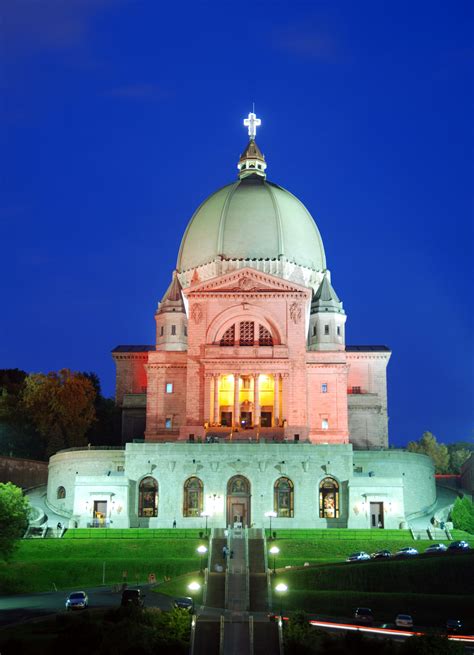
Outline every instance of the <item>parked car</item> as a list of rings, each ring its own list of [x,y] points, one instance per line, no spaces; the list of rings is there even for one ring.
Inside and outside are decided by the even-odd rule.
[[[462,622],[458,619],[448,619],[446,623],[446,629],[448,633],[460,633],[462,629]]]
[[[194,602],[192,598],[190,597],[178,597],[180,598],[175,598],[174,603],[174,607],[181,609],[184,609],[192,613],[194,612]]]
[[[465,552],[470,550],[470,546],[468,542],[464,540],[460,540],[458,541],[453,541],[453,542],[449,544],[448,549],[449,552]]]
[[[395,553],[395,557],[400,558],[406,557],[410,557],[418,555],[418,550],[412,547],[404,547]]]
[[[370,560],[370,555],[364,551],[360,551],[360,552],[353,553],[349,555],[346,559],[347,562],[365,561]]]
[[[437,543],[439,544],[434,544],[430,546],[425,550],[425,554],[438,554],[446,551],[447,550],[447,546],[446,545],[442,543]]]
[[[395,619],[395,625],[398,627],[408,628],[412,628],[414,624],[413,623],[413,619],[411,615],[405,614],[398,614]]]
[[[65,606],[67,610],[86,609],[88,606],[88,597],[85,591],[79,591],[70,593],[66,601]]]
[[[380,559],[388,559],[392,557],[391,551],[387,550],[388,549],[384,549],[371,554],[371,558],[375,560]]]
[[[141,594],[141,589],[125,589],[122,593],[121,602],[121,606],[130,606],[143,607],[144,601],[145,596]]]
[[[367,624],[368,625],[372,625],[374,620],[373,614],[371,609],[366,607],[358,607],[354,614],[354,619],[359,623]]]

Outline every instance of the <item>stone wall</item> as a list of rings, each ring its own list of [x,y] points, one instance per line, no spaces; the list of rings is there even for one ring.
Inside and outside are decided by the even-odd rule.
[[[16,485],[25,489],[46,484],[48,473],[48,463],[40,461],[9,457],[0,457],[0,482],[11,482]]]

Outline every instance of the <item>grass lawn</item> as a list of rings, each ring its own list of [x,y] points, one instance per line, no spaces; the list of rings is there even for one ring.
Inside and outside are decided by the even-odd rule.
[[[28,540],[21,541],[13,559],[8,563],[0,562],[0,593],[6,594],[45,591],[51,590],[54,584],[59,589],[63,588],[95,586],[102,584],[103,565],[105,561],[105,581],[108,586],[122,581],[123,572],[127,570],[129,583],[146,581],[149,573],[154,573],[158,581],[166,576],[173,577],[199,569],[199,558],[195,550],[202,541],[196,538],[180,538],[174,539],[108,539]]]
[[[165,594],[174,597],[186,596],[194,598],[195,604],[202,604],[203,582],[204,584],[203,576],[200,576],[199,572],[195,572],[183,575],[182,575],[172,579],[168,582],[160,584],[152,589],[153,592]],[[200,583],[201,589],[200,591],[191,593],[188,588],[188,584],[195,581]]]

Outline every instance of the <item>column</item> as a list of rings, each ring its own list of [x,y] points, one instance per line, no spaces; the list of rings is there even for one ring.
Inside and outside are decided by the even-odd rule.
[[[274,396],[273,419],[274,427],[278,427],[280,423],[280,404],[279,399],[280,401],[279,390],[280,384],[279,382],[280,378],[280,373],[274,374]]]
[[[259,374],[253,374],[254,382],[254,414],[253,423],[256,427],[260,426],[261,412],[260,404],[259,385]]]
[[[204,414],[203,419],[205,424],[210,424],[211,418],[211,384],[212,374],[208,373],[204,373]]]
[[[290,422],[290,408],[289,393],[290,389],[289,380],[289,374],[284,372],[281,376],[281,390],[282,400],[280,410],[281,420],[286,420],[288,426]]]
[[[213,405],[214,409],[213,420],[215,424],[220,424],[219,401],[219,385],[220,375],[215,373],[214,378],[214,401]]]
[[[239,393],[240,389],[239,388],[240,376],[238,373],[234,373],[234,402],[233,421],[234,427],[240,427],[240,410]]]

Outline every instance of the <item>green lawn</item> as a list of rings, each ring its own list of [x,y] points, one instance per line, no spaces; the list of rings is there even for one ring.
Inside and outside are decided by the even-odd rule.
[[[58,589],[82,586],[94,586],[102,584],[103,565],[105,561],[105,581],[108,586],[122,581],[123,572],[127,570],[129,582],[146,582],[149,573],[154,573],[158,581],[166,576],[172,577],[199,569],[199,558],[196,553],[196,548],[202,541],[196,538],[179,538],[173,539],[111,539],[27,540],[21,541],[13,558],[9,563],[0,562],[0,593],[20,593],[51,590],[54,584]]]
[[[203,584],[204,583],[203,576],[200,576],[198,572],[182,575],[174,578],[168,582],[160,584],[151,591],[168,595],[174,597],[184,596],[193,597],[196,604],[202,604]],[[190,592],[188,588],[189,583],[197,581],[201,586],[201,590],[198,592]]]

